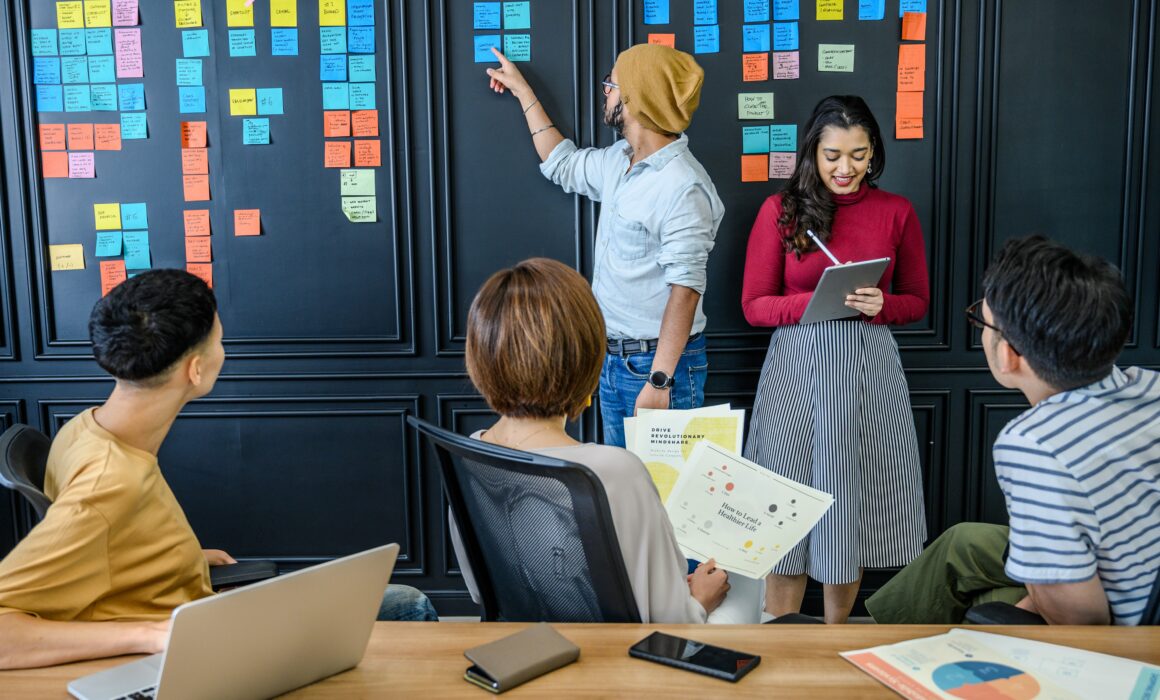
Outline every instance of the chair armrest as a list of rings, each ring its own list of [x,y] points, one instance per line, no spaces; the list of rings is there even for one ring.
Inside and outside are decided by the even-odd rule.
[[[1047,625],[1046,620],[1039,615],[1010,604],[1001,602],[989,602],[969,608],[965,615],[964,622],[969,624],[990,625]]]
[[[253,560],[210,567],[211,586],[216,591],[229,587],[236,587],[246,585],[277,576],[277,566],[275,562],[266,560]]]

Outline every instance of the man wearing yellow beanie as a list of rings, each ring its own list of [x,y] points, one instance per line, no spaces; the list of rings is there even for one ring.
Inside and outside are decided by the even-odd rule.
[[[608,351],[600,381],[600,402],[605,444],[625,446],[623,420],[642,408],[693,408],[702,405],[707,367],[703,330],[707,321],[700,305],[705,289],[707,260],[725,210],[706,171],[689,150],[686,130],[699,103],[704,74],[691,55],[663,46],[645,44],[623,51],[603,83],[605,98],[604,121],[623,138],[609,148],[579,148],[557,130],[521,72],[497,50],[493,50],[501,67],[487,69],[491,88],[499,94],[509,90],[519,101],[545,176],[570,193],[580,193],[602,203],[595,244],[593,290],[604,315],[608,336]]]

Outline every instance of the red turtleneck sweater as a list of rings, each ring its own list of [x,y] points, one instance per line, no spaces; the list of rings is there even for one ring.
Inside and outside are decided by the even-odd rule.
[[[892,258],[877,286],[884,291],[883,309],[869,323],[900,325],[917,321],[925,315],[929,301],[929,282],[924,242],[920,226],[913,208],[905,198],[863,184],[857,192],[845,195],[832,195],[837,207],[827,246],[839,260],[855,262],[885,257]],[[754,326],[777,326],[798,324],[823,271],[833,263],[819,250],[807,253],[798,259],[784,248],[776,222],[781,213],[781,194],[776,194],[765,201],[753,225],[748,243],[742,294],[744,317]]]

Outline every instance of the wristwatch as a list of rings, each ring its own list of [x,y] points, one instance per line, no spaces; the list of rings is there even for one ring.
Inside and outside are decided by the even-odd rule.
[[[673,386],[674,382],[674,378],[661,370],[656,370],[650,373],[648,380],[649,384],[654,388],[660,390],[664,390]]]

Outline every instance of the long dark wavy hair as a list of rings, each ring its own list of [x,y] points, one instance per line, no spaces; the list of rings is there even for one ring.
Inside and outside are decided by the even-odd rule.
[[[806,134],[801,145],[795,170],[782,191],[781,214],[777,222],[786,249],[799,256],[818,247],[806,234],[806,229],[811,230],[823,241],[829,241],[833,219],[837,208],[828,189],[820,177],[817,164],[817,151],[823,130],[829,126],[845,129],[861,126],[868,134],[872,151],[868,171],[862,181],[863,186],[877,187],[876,182],[885,170],[886,154],[878,123],[863,98],[853,95],[837,95],[824,98],[816,106],[806,127]]]

